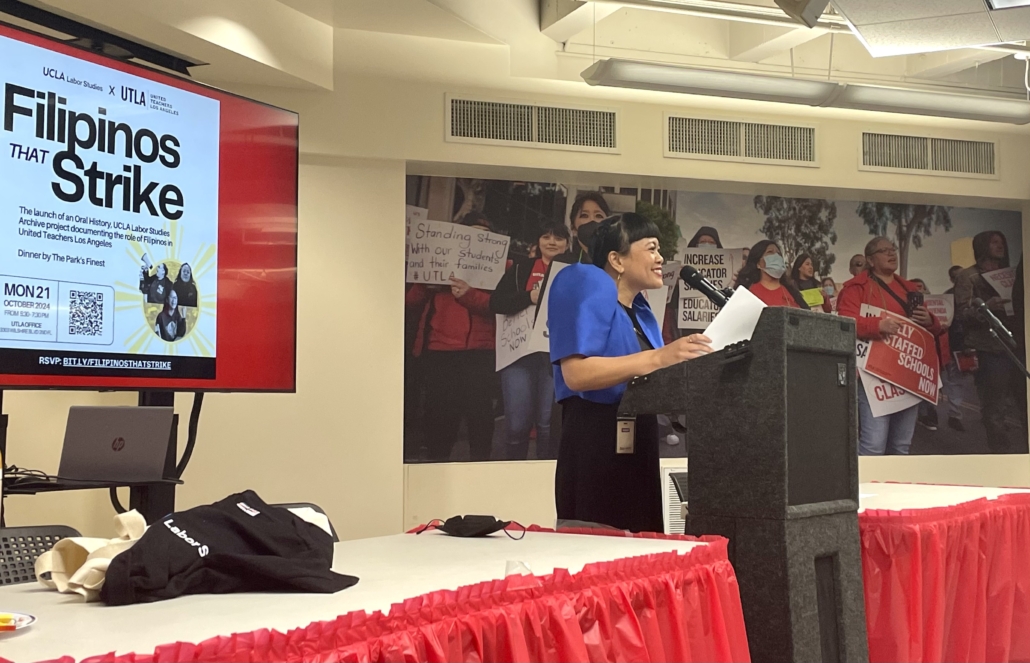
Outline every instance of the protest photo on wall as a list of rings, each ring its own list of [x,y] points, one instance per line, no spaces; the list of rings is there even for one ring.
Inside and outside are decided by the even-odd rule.
[[[898,256],[897,275],[922,288],[924,305],[946,331],[935,337],[907,319],[899,322],[903,333],[895,338],[857,344],[861,388],[875,415],[885,416],[918,406],[920,418],[912,436],[909,454],[1008,453],[1026,449],[1026,400],[1017,393],[1026,384],[1009,380],[1009,373],[970,316],[969,287],[975,296],[994,295],[993,305],[1012,322],[1023,317],[1021,289],[1015,288],[1022,247],[1021,216],[1018,212],[940,206],[679,191],[655,189],[411,175],[406,180],[405,463],[555,459],[559,450],[562,406],[553,402],[553,368],[549,361],[547,282],[565,265],[590,259],[575,233],[579,223],[633,210],[655,220],[665,264],[662,289],[644,293],[662,326],[664,341],[707,329],[719,310],[677,276],[682,265],[693,266],[720,288],[734,289],[752,246],[771,239],[785,257],[788,281],[808,309],[834,315],[841,287],[854,277],[853,266],[873,237],[887,237]],[[689,446],[676,422],[660,416],[660,454],[664,457],[686,457]],[[1021,358],[1024,354],[1023,324],[1014,324]],[[983,399],[1002,388],[1004,397]],[[993,250],[999,259],[983,258]]]

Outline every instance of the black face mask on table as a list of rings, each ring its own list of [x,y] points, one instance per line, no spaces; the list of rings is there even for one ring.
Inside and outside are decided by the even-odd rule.
[[[465,516],[454,516],[442,522],[438,519],[432,520],[415,534],[420,534],[430,528],[435,528],[451,536],[466,538],[473,537],[484,537],[503,530],[511,538],[515,539],[505,528],[514,521],[500,521],[492,516],[472,515]],[[522,535],[519,539],[525,534],[525,528],[523,527]]]

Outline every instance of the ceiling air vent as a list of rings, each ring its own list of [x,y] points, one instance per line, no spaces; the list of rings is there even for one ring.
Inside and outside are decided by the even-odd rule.
[[[817,166],[815,132],[813,127],[778,125],[748,122],[686,117],[666,115],[665,157],[710,159],[745,162],[810,166]]]
[[[558,106],[544,106],[520,103],[472,99],[447,96],[447,141],[613,153],[618,153],[617,134],[617,112],[613,110]]]
[[[995,143],[987,141],[974,141],[862,132],[862,170],[868,170],[968,177],[997,178],[995,150]]]

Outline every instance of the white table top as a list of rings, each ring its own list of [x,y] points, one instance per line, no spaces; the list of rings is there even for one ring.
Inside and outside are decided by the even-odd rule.
[[[972,486],[953,486],[883,483],[862,483],[859,488],[860,513],[866,509],[884,509],[889,510],[920,509],[952,506],[982,498],[995,499],[1001,495],[1015,493],[1028,493],[1030,489],[984,487]]]
[[[431,531],[420,535],[400,535],[337,543],[333,570],[361,578],[357,585],[335,594],[247,594],[190,596],[156,603],[111,608],[99,603],[84,604],[76,595],[62,595],[32,582],[0,589],[0,612],[13,611],[34,614],[39,621],[25,630],[0,635],[0,656],[17,662],[71,656],[78,659],[111,651],[149,653],[157,646],[178,641],[198,643],[211,637],[272,627],[281,632],[358,610],[387,612],[392,604],[427,593],[505,577],[506,561],[523,561],[536,575],[545,575],[560,567],[576,574],[588,563],[670,551],[684,552],[703,544],[679,541],[540,533],[527,533],[524,539],[516,542],[499,533],[485,539],[458,539]]]

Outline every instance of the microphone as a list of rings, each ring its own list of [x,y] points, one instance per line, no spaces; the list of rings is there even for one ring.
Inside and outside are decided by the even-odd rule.
[[[682,267],[680,274],[680,279],[703,294],[713,303],[719,308],[724,307],[733,291],[719,289],[702,275],[697,269],[689,265]]]
[[[998,338],[1012,347],[1016,349],[1017,345],[1012,334],[987,306],[985,302],[979,298],[974,298],[971,303],[974,308],[990,326],[995,334]]]

